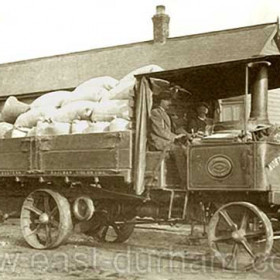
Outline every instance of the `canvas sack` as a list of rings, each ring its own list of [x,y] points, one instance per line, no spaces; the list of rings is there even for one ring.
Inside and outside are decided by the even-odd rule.
[[[52,91],[54,92],[50,92],[43,95],[34,100],[31,104],[31,108],[35,108],[39,107],[50,106],[58,108],[67,100],[71,98],[72,94],[70,91]]]
[[[51,119],[54,114],[56,113],[57,109],[53,107],[37,107],[39,108],[34,108],[22,114],[17,118],[15,122],[15,126],[20,127],[26,127],[31,128],[37,125],[37,122],[40,120]]]
[[[13,124],[16,120],[19,115],[29,110],[30,108],[31,107],[27,104],[23,102],[17,100],[17,98],[13,96],[10,96],[6,101],[2,110],[2,113],[1,111],[3,121]]]

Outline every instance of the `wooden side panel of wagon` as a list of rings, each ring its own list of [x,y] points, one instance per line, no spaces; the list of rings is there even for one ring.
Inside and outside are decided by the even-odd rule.
[[[29,170],[33,168],[32,164],[33,160],[32,146],[34,143],[31,138],[14,138],[10,139],[1,139],[0,144],[0,175],[3,176],[18,175],[27,173]]]
[[[131,131],[126,131],[122,132],[111,132],[90,134],[64,135],[52,137],[45,137],[37,138],[38,169],[42,174],[61,175],[67,175],[90,176],[95,175],[99,176],[106,175],[123,175],[127,174],[128,178],[131,172],[132,164],[132,135]]]

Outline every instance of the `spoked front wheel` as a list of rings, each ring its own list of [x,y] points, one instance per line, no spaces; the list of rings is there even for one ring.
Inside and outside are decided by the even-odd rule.
[[[211,219],[209,224],[208,235],[208,239],[210,247],[214,254],[222,264],[222,266],[230,269],[243,270],[249,269],[266,259],[270,254],[273,244],[273,229],[270,221],[266,214],[253,204],[246,202],[233,202],[223,206],[217,210]]]
[[[26,242],[32,247],[38,249],[45,249],[57,247],[68,237],[72,230],[72,224],[70,206],[68,200],[57,192],[47,189],[38,189],[30,194],[24,201],[21,212],[21,229]]]

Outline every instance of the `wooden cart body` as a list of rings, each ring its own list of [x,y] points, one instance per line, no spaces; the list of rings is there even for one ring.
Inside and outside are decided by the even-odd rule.
[[[70,176],[82,177],[105,176],[123,176],[127,182],[131,182],[132,156],[132,131],[124,131],[122,132],[112,132],[87,134],[65,135],[4,139],[0,140],[0,176],[5,177],[36,177],[49,177]]]

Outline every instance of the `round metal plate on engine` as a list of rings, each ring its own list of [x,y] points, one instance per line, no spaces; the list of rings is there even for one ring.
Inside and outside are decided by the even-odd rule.
[[[208,162],[207,165],[207,170],[212,177],[219,178],[223,178],[227,176],[231,173],[232,169],[232,163],[230,159],[222,155],[216,155],[212,157],[211,157]]]

